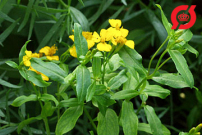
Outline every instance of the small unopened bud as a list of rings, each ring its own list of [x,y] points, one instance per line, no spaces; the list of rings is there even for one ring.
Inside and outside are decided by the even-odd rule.
[[[178,30],[175,32],[175,36],[179,36],[178,37],[182,35],[183,31],[184,30]]]
[[[184,93],[180,93],[180,97],[184,99],[186,96]]]
[[[200,131],[202,127],[202,123],[200,124],[196,127],[196,132]]]
[[[191,134],[195,133],[195,127],[193,127],[189,132],[189,134]]]
[[[198,132],[193,135],[200,135],[200,132]]]
[[[180,39],[175,41],[176,43],[180,43],[180,42],[184,41],[184,39]]]

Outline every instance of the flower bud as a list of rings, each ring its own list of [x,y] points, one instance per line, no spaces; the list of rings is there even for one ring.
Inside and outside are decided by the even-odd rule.
[[[202,127],[202,123],[200,124],[196,127],[196,132],[200,131]]]

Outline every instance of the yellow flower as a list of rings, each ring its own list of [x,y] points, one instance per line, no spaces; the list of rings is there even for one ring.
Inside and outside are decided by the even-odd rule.
[[[71,56],[75,57],[76,59],[77,57],[76,48],[74,44],[69,50]]]
[[[45,54],[47,59],[50,60],[59,60],[59,56],[53,56],[56,52],[58,50],[56,46],[54,44],[52,47],[46,46],[41,49],[40,49],[39,53],[44,53]]]
[[[117,38],[112,40],[112,42],[115,46],[116,45],[118,44],[122,46],[125,45],[131,48],[132,49],[134,49],[135,44],[134,41],[130,40],[128,40],[124,37],[120,36],[121,37],[117,37]]]
[[[122,22],[121,24],[121,20],[117,19],[109,19],[109,22],[111,26],[109,29],[108,27],[109,31],[113,31],[115,37],[121,36],[126,37],[128,35],[129,31],[126,29],[125,29],[122,27],[121,26]]]
[[[100,32],[100,38],[99,35],[98,36],[97,32],[94,32],[97,37],[96,40],[99,42],[101,42],[97,44],[97,49],[100,51],[104,51],[108,52],[111,51],[112,48],[111,45],[106,43],[108,41],[112,40],[113,38],[113,33],[112,33],[109,31],[105,29],[102,29]]]
[[[90,32],[82,32],[82,34],[86,40],[88,45],[88,49],[92,48],[95,44],[97,42],[97,38],[96,40],[94,33]],[[74,35],[70,35],[69,37],[74,43]]]
[[[32,67],[30,66],[28,70],[29,70],[33,71],[42,76],[42,79],[45,81],[49,81],[49,77],[48,77],[42,73],[36,70]]]
[[[30,59],[33,57],[39,58],[40,56],[40,54],[34,53],[31,52],[33,51],[27,51],[26,49],[25,54],[27,55],[23,56],[23,61],[24,65],[30,67],[28,66],[32,66],[31,65]]]

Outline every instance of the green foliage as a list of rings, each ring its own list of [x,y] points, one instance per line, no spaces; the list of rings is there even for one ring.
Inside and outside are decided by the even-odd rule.
[[[182,2],[176,1],[141,1],[87,0],[69,1],[57,0],[32,0],[26,1],[2,0],[0,3],[0,45],[0,90],[0,109],[1,123],[0,134],[45,134],[49,135],[53,134],[60,135],[67,134],[116,135],[120,134],[131,135],[143,135],[147,134],[162,135],[178,134],[181,135],[198,135],[202,126],[192,127],[199,123],[202,117],[201,114],[202,97],[201,88],[201,65],[202,61],[201,48],[202,39],[201,32],[201,18],[196,10],[197,16],[197,20],[195,24],[191,29],[183,30],[171,30],[170,15],[173,9],[179,5],[192,5],[196,3],[186,0]],[[113,23],[108,20],[117,18],[121,19],[121,24],[116,24],[116,27],[112,28],[116,34],[123,34],[126,27],[129,31],[128,36],[114,36],[108,41],[111,33],[108,30],[103,36],[101,31]],[[135,50],[127,46],[125,41],[135,41]],[[105,50],[107,45],[112,47],[110,51],[100,51],[99,44]],[[77,58],[70,57],[73,50],[77,54]],[[32,51],[31,56],[25,57],[27,50]],[[25,66],[25,60],[30,61],[31,66]],[[70,35],[74,36],[74,43],[68,38]],[[56,59],[52,60],[53,56],[59,56],[59,60]],[[50,46],[56,43],[55,49]],[[94,44],[94,46],[89,46],[89,43]],[[44,49],[43,53],[38,50]],[[95,32],[99,33],[97,38]],[[86,36],[84,32],[89,32]],[[196,55],[197,59],[192,56]],[[117,42],[116,46],[113,42]],[[76,49],[72,49],[74,45]]]

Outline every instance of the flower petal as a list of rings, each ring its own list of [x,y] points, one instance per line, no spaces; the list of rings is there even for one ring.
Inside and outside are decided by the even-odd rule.
[[[112,27],[117,28],[121,27],[121,20],[117,19],[109,19],[109,22]]]
[[[39,53],[44,53],[46,56],[50,54],[49,53],[50,47],[48,46],[46,46],[39,50]]]
[[[45,57],[49,60],[59,60],[59,56],[47,56]]]
[[[25,54],[29,57],[31,57],[32,53],[32,51],[27,51],[26,49]]]
[[[100,42],[100,37],[98,33],[96,32],[94,32],[93,35],[92,40],[97,43]]]
[[[127,37],[127,36],[129,32],[127,29],[121,28],[120,30],[121,34],[123,37]]]
[[[69,37],[74,43],[74,35],[70,35]]]
[[[100,43],[97,45],[97,49],[100,51],[104,51],[108,52],[112,49],[111,45],[104,43]]]
[[[134,49],[135,44],[134,41],[130,40],[127,40],[125,44],[127,46],[132,49]]]
[[[93,40],[87,40],[88,45],[88,49],[89,49],[93,47],[95,43]]]
[[[76,58],[77,58],[76,47],[74,46],[69,49],[70,55]]]

